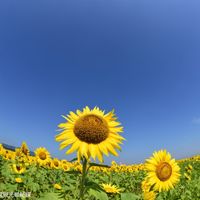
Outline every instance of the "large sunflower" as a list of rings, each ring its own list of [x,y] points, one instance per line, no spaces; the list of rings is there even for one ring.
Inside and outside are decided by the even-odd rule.
[[[58,125],[62,132],[56,136],[56,141],[61,142],[60,147],[61,150],[69,145],[72,145],[70,149],[65,153],[68,154],[72,153],[77,150],[77,156],[79,161],[83,155],[87,160],[90,156],[94,159],[98,158],[100,162],[103,162],[103,154],[108,156],[110,152],[115,156],[119,156],[115,149],[121,150],[120,145],[124,139],[124,138],[118,134],[118,133],[123,131],[123,127],[115,120],[117,119],[113,111],[106,114],[101,110],[97,107],[91,109],[86,106],[83,111],[77,110],[76,113],[72,112],[67,116],[63,116],[67,121]]]
[[[37,162],[41,165],[46,165],[50,160],[50,154],[45,148],[41,147],[39,149],[38,147],[35,151],[35,155]]]
[[[145,165],[148,172],[148,175],[147,175],[149,183],[153,186],[154,184],[154,190],[161,191],[166,191],[174,187],[174,186],[179,180],[180,175],[179,171],[180,169],[174,159],[171,159],[171,157],[170,153],[166,152],[166,150],[161,150],[157,152],[154,152],[152,157],[146,161],[146,165]]]

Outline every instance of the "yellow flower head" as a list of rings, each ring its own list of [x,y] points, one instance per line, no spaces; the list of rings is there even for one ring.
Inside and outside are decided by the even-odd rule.
[[[60,165],[60,161],[56,158],[54,158],[51,162],[51,167],[57,169],[59,169],[61,164]]]
[[[21,148],[16,148],[15,151],[15,156],[17,157],[21,157],[22,155]]]
[[[121,189],[117,188],[117,186],[109,184],[102,184],[102,186],[106,193],[120,193],[121,191]]]
[[[117,166],[117,163],[114,161],[112,161],[111,164],[113,167]]]
[[[24,181],[20,178],[15,178],[15,181],[18,183],[22,183]]]
[[[37,162],[41,165],[46,165],[50,160],[50,154],[45,148],[41,147],[39,149],[38,147],[35,151],[35,155]]]
[[[0,155],[4,155],[5,154],[5,150],[2,144],[0,144]]]
[[[14,172],[18,174],[21,174],[25,172],[26,168],[24,165],[20,164],[13,164],[12,167]]]
[[[51,167],[52,169],[51,164],[52,166],[51,162],[52,164],[52,159],[50,159],[49,162],[48,162],[44,165],[42,166],[46,166],[45,167],[50,169]]]
[[[36,163],[36,157],[32,156],[28,156],[28,160],[30,164],[32,164]]]
[[[15,158],[15,153],[11,151],[7,150],[6,149],[4,156],[5,159],[8,160],[14,160]]]
[[[191,164],[189,164],[188,167],[189,170],[192,170],[193,168]]]
[[[30,152],[28,147],[26,143],[27,142],[23,142],[20,149],[22,153],[26,156],[28,156]]]
[[[69,162],[67,160],[63,159],[62,161],[61,159],[61,164],[67,164]]]
[[[124,138],[117,133],[123,132],[123,127],[115,120],[117,119],[113,111],[106,114],[101,110],[97,107],[91,109],[88,107],[84,107],[83,111],[77,110],[76,113],[72,112],[67,116],[63,116],[66,120],[66,122],[59,124],[59,127],[62,132],[56,136],[56,141],[61,142],[60,147],[61,150],[71,144],[71,148],[65,153],[69,154],[74,153],[72,152],[77,151],[77,157],[80,162],[81,157],[85,157],[87,160],[91,156],[94,160],[97,157],[100,162],[103,162],[103,154],[108,156],[110,152],[115,156],[119,156],[115,149],[121,149],[120,145],[124,139]]]
[[[70,169],[70,167],[67,163],[65,164],[66,163],[62,164],[62,169],[65,171],[69,171]]]
[[[58,184],[54,184],[54,188],[58,190],[60,190],[62,187]]]
[[[80,165],[78,165],[74,167],[75,170],[81,172],[82,174],[82,166]]]
[[[150,185],[154,185],[154,190],[162,191],[166,191],[174,187],[175,184],[179,181],[180,173],[180,169],[178,165],[175,161],[174,159],[171,159],[171,155],[164,150],[161,150],[152,154],[154,155],[149,159],[147,159],[146,164],[146,170],[148,171],[148,175],[147,175]]]
[[[191,180],[191,176],[189,174],[185,173],[184,174],[184,178],[185,176],[186,180],[190,181]]]
[[[193,169],[192,165],[189,164],[186,168],[187,172],[190,174],[191,174]]]

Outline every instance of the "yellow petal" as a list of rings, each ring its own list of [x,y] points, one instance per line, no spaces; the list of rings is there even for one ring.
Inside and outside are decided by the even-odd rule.
[[[107,143],[107,147],[110,153],[114,155],[114,156],[118,156],[118,154],[110,143]]]
[[[73,143],[78,139],[74,137],[74,138],[69,139],[64,141],[60,144],[60,150]]]
[[[108,150],[105,144],[106,144],[108,143],[100,142],[102,143],[98,144],[98,146],[101,152],[105,154],[107,157],[108,155]]]
[[[75,140],[77,141],[73,143],[71,147],[66,153],[66,154],[70,154],[77,150],[79,147],[81,142],[79,140]]]
[[[99,148],[97,146],[93,144],[89,144],[88,147],[90,153],[93,159],[96,160],[96,148]]]
[[[87,160],[88,158],[88,144],[84,142],[81,142],[79,149],[81,154],[82,155],[86,157]]]
[[[97,149],[96,147],[96,154],[98,159],[102,164],[103,160],[103,157],[101,152],[98,147]]]
[[[65,139],[67,139],[67,134],[65,133],[61,133],[63,134],[60,134],[56,136],[55,135],[55,140],[59,142]]]

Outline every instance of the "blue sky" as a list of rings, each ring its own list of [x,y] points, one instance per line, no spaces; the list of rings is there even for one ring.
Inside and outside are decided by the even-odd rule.
[[[0,1],[0,131],[1,141],[9,144],[19,146],[24,139],[32,149],[42,146],[47,147],[53,156],[69,159],[74,156],[65,156],[64,151],[58,151],[59,143],[54,141],[57,125],[63,121],[61,115],[82,108],[87,105],[91,107],[98,106],[108,112],[114,108],[124,128],[123,136],[127,139],[124,143],[119,158],[111,157],[105,162],[115,159],[119,162],[128,163],[142,162],[151,155],[153,151],[165,148],[176,158],[180,158],[200,153],[200,25],[199,1],[172,0],[166,1],[121,1],[117,0],[105,1],[96,0],[78,1],[58,1],[54,0],[32,1],[18,1]]]

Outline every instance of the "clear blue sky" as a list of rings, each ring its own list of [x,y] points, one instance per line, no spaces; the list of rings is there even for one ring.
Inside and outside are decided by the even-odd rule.
[[[200,1],[175,0],[161,1],[96,0],[79,1],[75,0],[47,0],[19,1],[0,1],[0,8],[0,142],[18,146],[24,139],[32,149],[42,146],[47,147],[53,156],[65,157],[64,151],[58,151],[59,143],[54,141],[57,125],[63,121],[61,115],[85,106],[97,106],[108,111],[115,108],[117,114],[124,127],[123,136],[127,139],[122,147],[122,151],[116,161],[126,163],[142,162],[155,151],[165,147],[176,159],[200,153],[200,16]],[[115,158],[110,156],[107,162]],[[67,160],[74,156],[66,156]]]

